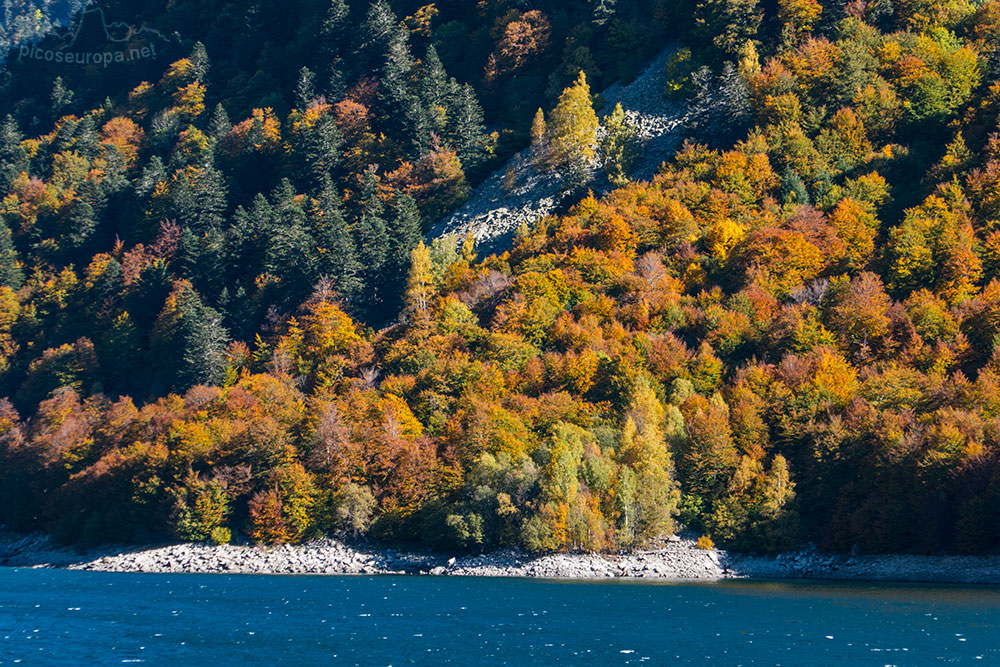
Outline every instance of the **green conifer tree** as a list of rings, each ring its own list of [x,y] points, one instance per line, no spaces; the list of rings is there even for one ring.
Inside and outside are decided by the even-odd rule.
[[[5,221],[0,216],[0,286],[8,287],[16,290],[22,285],[24,276],[20,260],[14,244],[11,232]]]

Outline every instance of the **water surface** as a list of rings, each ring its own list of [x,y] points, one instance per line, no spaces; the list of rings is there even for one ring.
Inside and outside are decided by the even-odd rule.
[[[748,582],[697,584],[631,582],[571,582],[473,578],[119,574],[0,568],[0,664],[46,665],[117,664],[266,664],[423,665],[456,664],[508,665],[591,664],[829,664],[914,665],[933,664],[1000,664],[1000,588],[990,587],[901,586]]]

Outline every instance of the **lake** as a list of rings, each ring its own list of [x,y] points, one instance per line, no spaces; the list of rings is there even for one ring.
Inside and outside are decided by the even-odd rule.
[[[333,664],[358,665],[699,664],[843,664],[912,665],[947,663],[1000,665],[1000,588],[989,587],[741,582],[698,584],[607,581],[593,582],[402,576],[382,577],[124,574],[0,568],[0,664],[44,665],[119,664]]]

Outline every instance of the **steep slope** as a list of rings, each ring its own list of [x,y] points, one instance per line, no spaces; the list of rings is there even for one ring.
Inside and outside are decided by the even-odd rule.
[[[474,190],[465,204],[432,227],[427,237],[432,238],[454,233],[463,239],[471,233],[482,252],[500,251],[509,247],[519,226],[533,223],[539,219],[557,212],[581,197],[581,190],[570,185],[566,172],[542,171],[533,166],[530,157],[531,149],[527,148],[516,155],[503,167],[492,174]],[[667,83],[666,63],[677,47],[671,46],[662,51],[635,80],[628,84],[614,83],[599,96],[603,101],[602,114],[607,116],[619,102],[637,129],[641,147],[641,157],[632,175],[635,179],[650,179],[662,163],[670,159],[682,139],[678,131],[688,118],[687,105],[667,98],[663,92]],[[613,188],[602,174],[596,170],[588,187],[598,195]]]

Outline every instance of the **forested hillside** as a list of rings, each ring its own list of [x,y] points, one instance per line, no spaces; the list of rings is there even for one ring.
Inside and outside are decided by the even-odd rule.
[[[737,549],[775,551],[812,539],[833,550],[986,552],[1000,547],[1000,355],[1000,38],[1000,1],[758,0],[418,3],[262,2],[246,6],[220,2],[141,6],[103,2],[105,16],[155,32],[161,54],[117,69],[8,58],[0,104],[0,353],[0,520],[18,529],[46,529],[69,541],[180,539],[297,542],[323,533],[473,550],[515,545],[533,550],[625,548],[654,541],[683,523]],[[424,229],[463,201],[470,186],[529,144],[534,169],[566,172],[579,201],[568,213],[520,230],[513,251],[481,257],[469,239],[420,240]],[[599,124],[593,91],[633,73],[664,44],[684,44],[669,62],[666,95],[691,101],[690,140],[651,182],[630,182],[636,132],[619,108]],[[584,190],[597,167],[620,188],[597,200]]]

